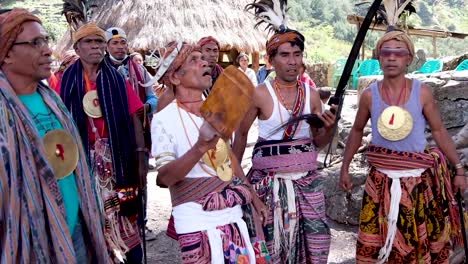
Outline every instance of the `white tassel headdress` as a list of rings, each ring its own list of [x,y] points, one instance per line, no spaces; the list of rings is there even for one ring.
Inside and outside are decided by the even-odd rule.
[[[154,69],[157,69],[156,75],[149,81],[146,83],[140,83],[141,86],[146,87],[150,87],[157,83],[162,76],[164,75],[175,59],[179,53],[182,48],[183,44],[183,41],[179,40],[177,43],[177,47],[165,58],[163,58],[163,57],[165,53],[165,49],[161,49],[159,52],[159,60],[156,66],[154,66]],[[153,52],[151,56],[155,56],[156,57]]]
[[[254,15],[257,21],[255,28],[264,23],[267,24],[266,28],[276,33],[284,31],[288,29],[288,22],[286,14],[287,10],[287,0],[261,0],[259,1],[254,1],[253,3],[246,5],[245,10],[249,11],[253,10]]]

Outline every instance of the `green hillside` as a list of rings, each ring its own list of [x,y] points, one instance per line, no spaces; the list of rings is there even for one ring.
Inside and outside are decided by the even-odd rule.
[[[336,1],[322,0],[289,0],[292,24],[305,33],[307,41],[307,61],[312,62],[332,62],[341,57],[347,56],[357,32],[356,26],[347,23],[346,18],[348,14],[366,15],[368,5],[356,6],[356,4],[364,1],[348,0]],[[408,25],[420,28],[439,29],[468,33],[468,7],[465,3],[466,0],[413,0],[417,13],[408,17]],[[463,40],[452,38],[436,39],[438,57],[447,56],[454,56],[468,53],[468,38]],[[416,49],[426,49],[428,56],[432,56],[432,38],[414,36]],[[366,48],[366,55],[371,56],[371,51],[382,32],[372,32],[367,35],[365,42]]]
[[[62,0],[0,0],[0,8],[8,8],[19,7],[28,9],[41,18],[44,26],[51,36],[52,40],[55,41],[60,39],[66,31],[67,25],[65,18],[61,13],[63,2]]]
[[[333,62],[339,58],[347,56],[357,32],[356,26],[347,23],[346,18],[347,14],[354,14],[365,15],[367,5],[355,6],[364,0],[342,0],[338,1],[322,0],[288,0],[290,8],[288,13],[293,26],[305,34],[307,40],[306,61],[311,62]],[[415,27],[439,29],[468,33],[468,7],[464,0],[418,0],[414,3],[417,13],[408,17],[408,24]],[[59,39],[67,30],[65,18],[61,14],[62,0],[0,0],[1,8],[22,7],[28,8],[43,19],[46,28],[54,40]],[[437,56],[454,56],[468,53],[468,38],[461,40],[453,38],[437,39]],[[413,37],[417,49],[425,49],[430,57],[432,54],[432,39],[425,37]],[[370,56],[371,51],[382,32],[370,32],[365,40],[366,50],[366,55]]]

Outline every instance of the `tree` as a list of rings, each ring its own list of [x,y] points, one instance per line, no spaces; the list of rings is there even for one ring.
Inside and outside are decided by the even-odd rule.
[[[419,5],[419,9],[418,14],[421,19],[423,27],[424,26],[429,26],[433,24],[434,23],[433,14],[425,2],[420,2]]]

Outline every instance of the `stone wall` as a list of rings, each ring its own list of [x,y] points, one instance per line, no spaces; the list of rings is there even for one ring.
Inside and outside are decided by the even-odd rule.
[[[443,69],[441,70],[446,71],[454,70],[463,60],[468,59],[468,53],[463,55],[462,56],[451,59],[444,61]]]
[[[331,78],[333,66],[332,64],[321,63],[319,64],[307,64],[306,67],[306,71],[309,75],[316,85],[318,87],[326,87],[330,86],[331,82]]]

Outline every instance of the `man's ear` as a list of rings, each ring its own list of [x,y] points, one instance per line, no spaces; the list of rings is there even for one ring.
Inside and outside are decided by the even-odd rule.
[[[10,56],[11,49],[7,54],[3,61],[3,64],[12,64],[12,56]]]
[[[174,85],[176,86],[180,84],[179,74],[177,72],[173,72],[175,73],[172,73],[169,77],[170,82]]]

